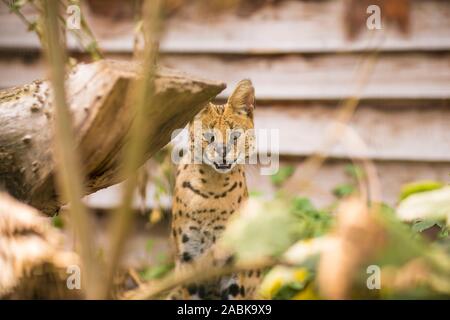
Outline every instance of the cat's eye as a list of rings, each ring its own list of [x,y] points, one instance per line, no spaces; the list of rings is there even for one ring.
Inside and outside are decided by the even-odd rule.
[[[204,139],[208,142],[211,143],[215,141],[215,136],[213,132],[207,132],[203,134]]]
[[[233,132],[230,135],[230,140],[235,143],[236,143],[241,135],[241,132],[237,131]]]

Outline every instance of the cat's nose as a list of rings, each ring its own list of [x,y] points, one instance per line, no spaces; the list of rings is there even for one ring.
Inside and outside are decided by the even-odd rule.
[[[228,150],[227,146],[224,144],[218,144],[216,148],[217,153],[220,158],[222,161],[222,163],[226,163],[226,158]]]

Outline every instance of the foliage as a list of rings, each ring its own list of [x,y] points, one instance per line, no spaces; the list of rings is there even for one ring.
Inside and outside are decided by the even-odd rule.
[[[396,209],[384,204],[373,204],[367,207],[371,218],[365,222],[354,221],[355,226],[348,229],[332,211],[315,208],[309,199],[304,197],[288,197],[279,193],[272,199],[268,200],[261,197],[252,197],[242,214],[225,232],[224,242],[237,252],[240,259],[256,260],[269,257],[275,258],[281,263],[270,270],[264,278],[260,288],[260,293],[263,298],[274,299],[322,299],[318,278],[320,262],[323,257],[330,254],[328,248],[346,234],[354,239],[345,259],[356,265],[351,278],[345,279],[349,285],[351,297],[368,298],[407,298],[450,297],[450,242],[448,236],[450,189],[437,182],[421,182],[407,185],[402,190],[402,200]],[[338,208],[350,198],[357,196],[355,184],[364,177],[364,172],[358,166],[347,166],[346,171],[352,182],[337,187],[332,191],[338,198],[337,203],[330,208]],[[366,268],[369,264],[381,267],[383,283],[382,289],[375,292],[367,289],[366,284],[367,275]],[[421,233],[436,227],[439,231],[434,238],[424,237]],[[375,235],[373,243],[365,244],[357,238]],[[358,250],[362,250],[359,258],[351,258]],[[350,263],[337,260],[336,263]]]
[[[415,219],[441,219],[446,220],[449,224],[450,210],[450,185],[439,189],[412,194],[402,201],[400,203],[398,209],[398,214],[400,218],[406,221],[411,221]]]
[[[295,170],[296,169],[292,166],[282,166],[284,167],[280,167],[278,171],[273,175],[271,176],[271,180],[274,186],[279,187],[290,177],[291,177]]]
[[[147,281],[162,278],[174,268],[174,263],[164,254],[162,253],[157,256],[156,263],[146,266],[141,270],[139,272],[139,276],[145,281]],[[149,255],[155,251],[154,244],[155,244],[153,239],[148,239],[146,243],[146,248],[145,246],[146,251]]]
[[[364,178],[365,174],[363,170],[358,166],[351,164],[345,165],[344,171],[349,178],[350,178],[351,182],[345,183],[340,184],[333,188],[332,193],[339,199],[345,198],[354,194],[357,192],[358,181]]]
[[[312,283],[314,276],[313,270],[305,267],[293,268],[282,266],[277,266],[272,269],[265,277],[260,289],[261,296],[266,299],[282,300],[289,299],[296,299],[300,300],[307,299],[316,299],[317,295],[314,291]]]
[[[407,184],[402,187],[400,195],[400,199],[401,201],[405,199],[411,195],[414,194],[422,192],[430,191],[442,188],[443,184],[439,182],[435,181],[430,181],[426,180],[428,181],[423,181],[415,182]]]

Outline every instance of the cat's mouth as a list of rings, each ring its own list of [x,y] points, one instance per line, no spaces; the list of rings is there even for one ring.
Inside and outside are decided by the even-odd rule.
[[[227,170],[231,168],[232,164],[233,163],[227,164],[218,164],[217,162],[213,162],[214,165],[216,169],[221,170]]]

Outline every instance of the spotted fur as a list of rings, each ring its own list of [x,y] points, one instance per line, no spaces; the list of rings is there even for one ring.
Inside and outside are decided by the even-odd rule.
[[[176,253],[176,268],[178,272],[202,258],[211,256],[210,263],[216,265],[230,263],[233,257],[227,257],[217,262],[211,252],[223,232],[230,217],[236,213],[248,197],[244,166],[238,159],[249,159],[254,149],[254,138],[251,131],[254,127],[253,120],[254,102],[254,90],[250,80],[244,80],[239,83],[225,105],[208,104],[189,126],[190,138],[190,148],[188,154],[183,157],[177,171],[173,207],[172,235]],[[180,289],[178,297],[174,294],[171,298],[196,299],[237,299],[252,298],[255,292],[255,282],[259,276],[259,271],[252,271],[212,280],[207,283],[195,283]],[[193,158],[202,163],[192,163]],[[211,130],[213,134],[204,134]]]

